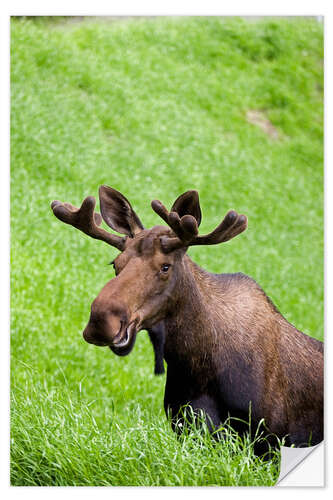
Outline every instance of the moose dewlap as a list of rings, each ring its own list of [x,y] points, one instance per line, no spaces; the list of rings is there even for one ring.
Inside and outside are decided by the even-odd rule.
[[[164,409],[171,417],[174,430],[182,429],[177,423],[184,405],[193,409],[193,414],[204,412],[210,430],[217,428],[230,416],[235,429],[241,433],[248,429],[249,408],[251,412],[251,429],[255,432],[260,421],[264,419],[267,436],[273,445],[277,439],[286,438],[286,445],[304,446],[318,444],[323,438],[323,344],[299,331],[284,318],[258,284],[251,278],[241,273],[231,274],[212,274],[200,268],[186,254],[188,247],[195,245],[209,245],[223,243],[243,232],[247,226],[247,217],[230,210],[217,228],[206,236],[197,234],[202,217],[197,191],[188,191],[178,197],[169,212],[159,200],[152,201],[152,208],[167,225],[145,229],[128,200],[113,188],[101,186],[99,190],[101,215],[94,212],[95,201],[93,197],[86,198],[79,209],[68,203],[54,201],[51,206],[56,217],[95,238],[104,241],[121,251],[113,262],[116,276],[105,285],[92,304],[90,318],[82,336],[87,342],[100,346],[109,346],[115,354],[125,356],[132,350],[138,330],[147,329],[155,349],[155,373],[163,372],[163,356],[167,364],[167,374],[164,401]],[[124,236],[114,235],[99,227],[103,218],[108,226]],[[258,448],[257,452],[262,453],[265,449]]]

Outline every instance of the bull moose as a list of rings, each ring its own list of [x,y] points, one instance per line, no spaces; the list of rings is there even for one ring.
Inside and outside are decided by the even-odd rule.
[[[232,239],[247,228],[247,217],[231,210],[211,234],[198,235],[201,218],[201,210],[197,190],[188,191],[178,197],[169,212],[160,201],[154,200],[151,204],[153,209],[167,225],[145,229],[128,200],[119,192],[111,187],[100,186],[99,193],[101,215],[95,212],[95,197],[86,197],[79,209],[68,203],[53,201],[51,207],[56,217],[94,238],[102,240],[118,249],[120,253],[113,262],[116,276],[104,286],[92,304],[89,322],[83,332],[85,341],[100,346],[109,346],[118,356],[126,356],[133,348],[138,330],[148,330],[155,349],[158,370],[163,371],[162,353],[167,364],[167,372],[164,402],[165,412],[170,415],[174,430],[178,429],[180,410],[186,405],[194,411],[205,415],[211,432],[228,418],[236,420],[234,426],[237,431],[244,432],[243,422],[248,421],[250,408],[253,429],[264,419],[268,434],[280,439],[285,438],[285,445],[305,446],[318,444],[323,438],[323,343],[299,331],[283,317],[256,281],[244,274],[215,274],[205,271],[192,261],[186,253],[189,246],[219,244]],[[124,236],[112,234],[99,227],[103,219],[108,226]]]

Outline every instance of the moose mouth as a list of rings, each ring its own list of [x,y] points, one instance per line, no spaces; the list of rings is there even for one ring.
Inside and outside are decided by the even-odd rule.
[[[141,328],[139,328],[136,320],[130,323],[126,326],[125,322],[121,321],[120,329],[113,339],[108,339],[109,335],[105,331],[95,327],[94,325],[88,324],[83,333],[84,339],[89,343],[98,346],[108,346],[116,354],[120,356],[126,356],[133,348],[135,343],[137,331]]]
[[[125,332],[121,335],[122,331],[119,332],[113,340],[112,344],[109,345],[110,349],[118,356],[125,356],[130,353],[134,346],[138,330],[136,320],[135,322],[130,323],[125,330]]]

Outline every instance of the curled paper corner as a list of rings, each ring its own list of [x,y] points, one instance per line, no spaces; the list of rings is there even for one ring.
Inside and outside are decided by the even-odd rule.
[[[302,487],[306,486],[313,487],[324,487],[324,441],[315,446],[306,448],[291,448],[283,446],[281,448],[281,457],[280,474],[276,485],[283,487],[291,487],[289,486]]]

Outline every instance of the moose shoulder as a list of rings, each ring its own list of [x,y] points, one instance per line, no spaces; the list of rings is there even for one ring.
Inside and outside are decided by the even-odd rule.
[[[170,212],[158,200],[152,201],[152,208],[168,225],[145,229],[126,198],[116,190],[103,185],[99,190],[101,214],[106,224],[126,237],[117,236],[100,228],[101,216],[94,212],[95,200],[91,197],[85,198],[79,210],[69,204],[56,201],[52,203],[53,212],[58,218],[95,238],[100,239],[118,248],[120,252],[114,262],[116,276],[106,284],[92,304],[90,318],[83,335],[87,342],[109,347],[118,355],[127,355],[133,348],[138,330],[146,329],[153,333],[154,348],[160,357],[163,350],[167,366],[167,376],[164,401],[165,411],[171,415],[174,428],[183,406],[190,405],[195,412],[202,410],[211,429],[217,427],[229,417],[235,418],[235,426],[240,432],[244,430],[240,421],[248,419],[250,407],[252,426],[254,430],[263,418],[268,431],[281,439],[286,437],[286,444],[299,446],[314,445],[323,440],[323,344],[299,331],[283,317],[257,283],[245,274],[212,274],[200,268],[185,254],[189,246],[218,244],[230,240],[247,228],[247,218],[230,210],[217,228],[207,235],[199,235],[198,230],[201,220],[201,211],[197,191],[189,191],[177,198]]]

